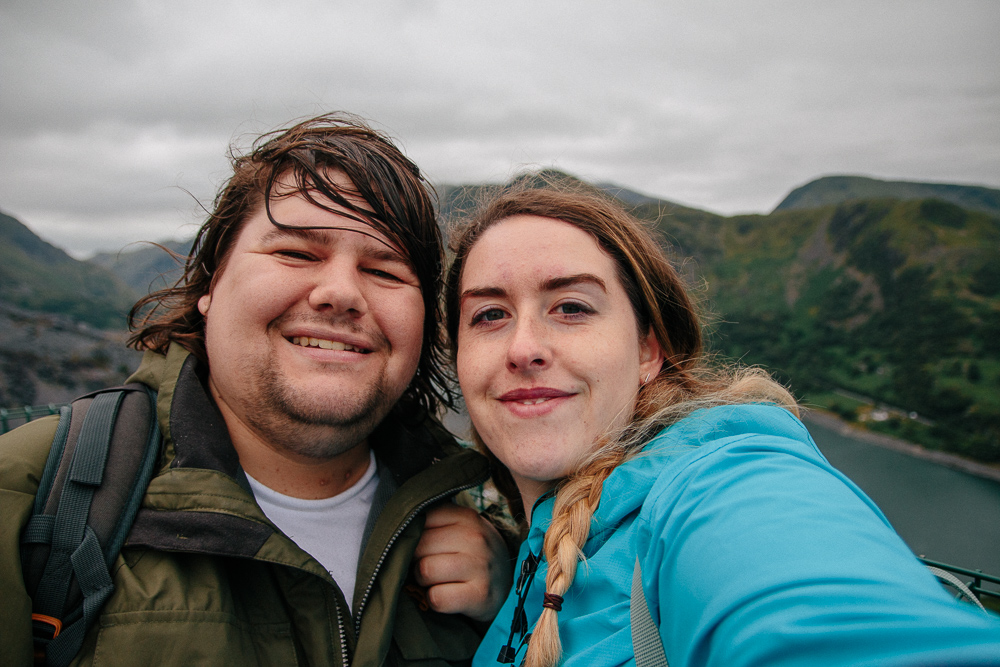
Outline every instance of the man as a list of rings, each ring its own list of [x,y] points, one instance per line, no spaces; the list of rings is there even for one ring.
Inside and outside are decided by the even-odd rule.
[[[135,330],[130,343],[147,354],[132,379],[158,391],[157,410],[164,441],[159,467],[113,572],[115,589],[79,653],[84,664],[307,664],[311,665],[454,664],[469,660],[478,642],[477,623],[491,619],[511,583],[506,550],[498,533],[474,512],[445,502],[460,491],[482,483],[488,474],[482,456],[461,449],[432,416],[450,399],[437,311],[443,249],[431,201],[418,170],[391,142],[353,118],[328,114],[260,138],[248,155],[233,159],[234,171],[197,238],[180,283],[141,299],[129,316]],[[30,604],[22,582],[17,538],[28,518],[56,424],[51,419],[30,423],[0,440],[0,496],[3,508],[0,583],[3,664],[28,664],[31,655]]]

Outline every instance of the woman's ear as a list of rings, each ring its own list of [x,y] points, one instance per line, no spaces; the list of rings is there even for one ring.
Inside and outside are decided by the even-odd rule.
[[[645,384],[650,381],[658,375],[665,359],[658,340],[651,326],[645,336],[640,337],[640,375],[639,382],[640,386]]]

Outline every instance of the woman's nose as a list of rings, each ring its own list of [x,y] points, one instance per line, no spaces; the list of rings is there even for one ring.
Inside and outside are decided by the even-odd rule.
[[[551,363],[551,348],[548,343],[543,326],[531,318],[519,318],[514,328],[508,349],[507,358],[508,370],[525,372],[544,369]]]

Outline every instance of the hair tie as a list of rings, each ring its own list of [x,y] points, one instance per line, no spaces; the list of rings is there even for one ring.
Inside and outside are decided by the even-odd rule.
[[[564,598],[561,596],[555,594],[545,593],[543,599],[543,607],[546,608],[551,609],[557,612],[561,611]]]

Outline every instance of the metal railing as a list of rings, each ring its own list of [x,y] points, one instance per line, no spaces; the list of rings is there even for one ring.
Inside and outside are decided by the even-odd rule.
[[[979,570],[971,570],[931,560],[921,555],[920,560],[926,565],[941,569],[958,576],[978,599],[989,607],[996,608],[1000,607],[1000,577],[986,574]],[[991,589],[985,586],[991,584]],[[984,600],[984,596],[989,599]]]
[[[40,417],[59,414],[60,408],[70,404],[66,403],[51,403],[46,405],[26,406],[15,408],[0,408],[0,434],[5,433],[17,427]]]

